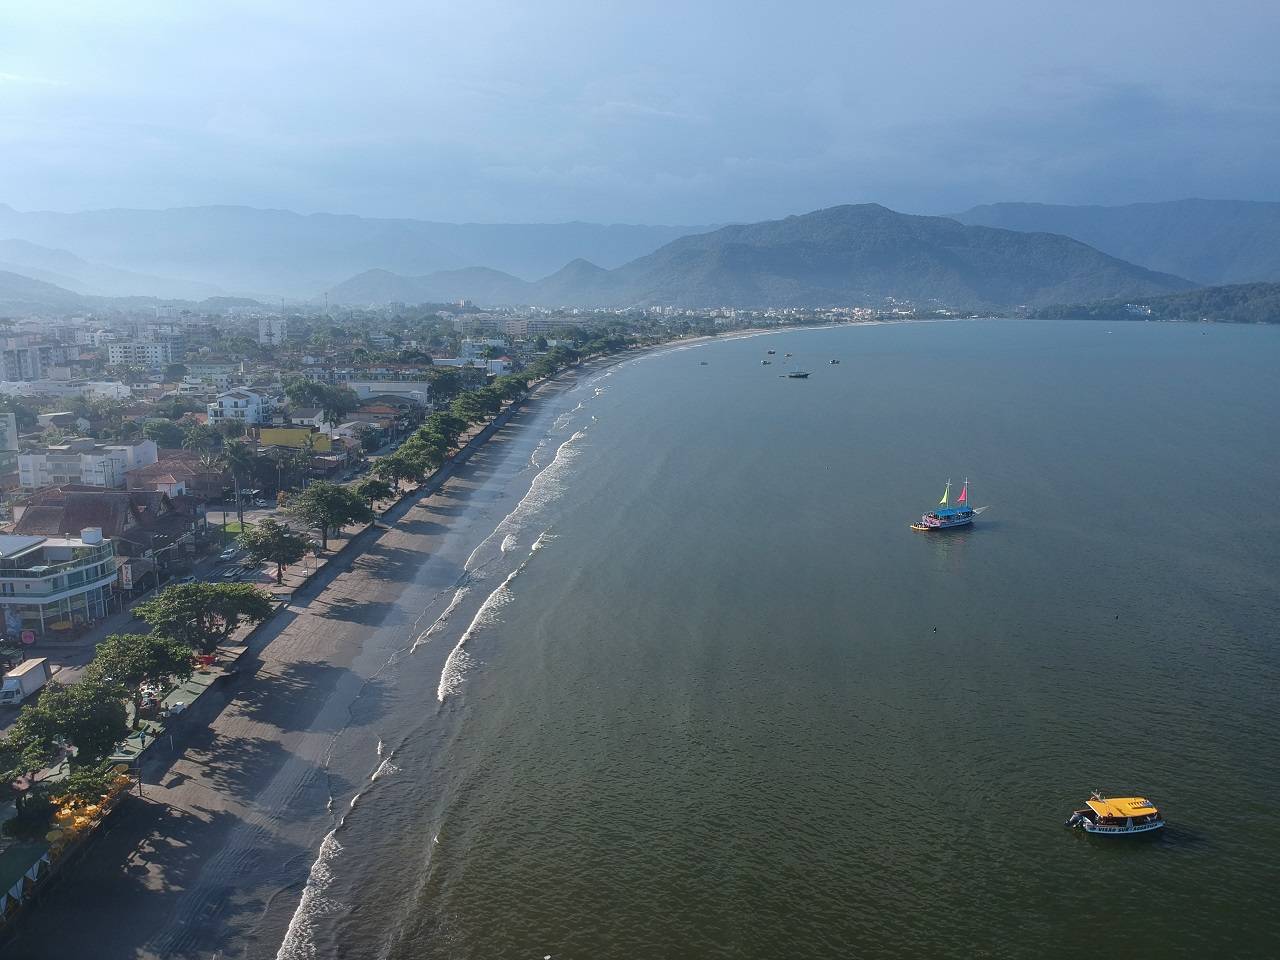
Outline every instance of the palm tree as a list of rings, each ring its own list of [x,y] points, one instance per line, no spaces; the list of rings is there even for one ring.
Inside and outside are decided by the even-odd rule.
[[[223,463],[232,474],[234,486],[238,521],[242,530],[244,521],[243,504],[240,494],[240,481],[242,476],[251,476],[256,456],[243,441],[231,441],[224,445],[221,459]]]

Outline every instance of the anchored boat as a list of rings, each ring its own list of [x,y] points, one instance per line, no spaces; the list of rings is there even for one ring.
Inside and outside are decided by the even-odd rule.
[[[786,374],[786,378],[800,379],[804,379],[810,376],[809,372],[797,370]]]
[[[1095,791],[1084,809],[1074,811],[1065,825],[1071,828],[1080,828],[1091,834],[1116,835],[1126,835],[1151,832],[1163,828],[1166,824],[1157,806],[1147,798],[1137,797],[1106,798]]]
[[[977,513],[968,504],[968,482],[967,477],[954,507],[949,505],[951,480],[947,481],[943,496],[940,501],[940,508],[922,516],[920,521],[911,525],[912,530],[927,532],[971,525]]]

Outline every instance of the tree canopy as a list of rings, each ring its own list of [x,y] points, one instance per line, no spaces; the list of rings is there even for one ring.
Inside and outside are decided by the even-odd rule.
[[[170,679],[183,680],[190,676],[193,668],[192,647],[188,644],[160,633],[111,635],[99,644],[85,674],[86,678],[121,685],[132,695],[136,712],[141,700],[140,687],[145,683],[162,684]]]
[[[242,624],[262,622],[272,614],[271,597],[251,584],[220,584],[197,582],[168,587],[153,598],[136,606],[133,611],[158,633],[169,636],[191,648],[204,653],[211,653]],[[250,532],[275,521],[264,520]]]
[[[373,519],[371,510],[360,495],[346,487],[324,481],[317,481],[290,499],[288,509],[289,513],[310,527],[320,528],[322,539],[322,546],[327,549],[327,539],[330,529],[337,530],[349,523],[367,522]]]
[[[276,563],[276,582],[281,584],[283,577],[283,567],[302,558],[307,548],[306,538],[292,531],[286,526],[271,518],[265,518],[252,527],[245,529],[238,539],[255,562],[269,561]]]

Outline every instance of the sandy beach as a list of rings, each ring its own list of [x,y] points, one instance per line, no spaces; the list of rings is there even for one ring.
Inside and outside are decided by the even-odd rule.
[[[168,755],[153,758],[144,773],[144,796],[129,798],[80,863],[49,889],[22,922],[5,956],[29,958],[275,957],[322,843],[381,762],[379,670],[408,651],[447,606],[469,558],[532,481],[526,448],[554,419],[555,399],[593,369],[588,367],[540,385],[525,404],[434,493],[405,499],[385,517],[386,529],[369,529],[359,544],[327,567],[254,636],[246,667],[231,687],[215,693],[213,721],[188,732]],[[452,647],[448,640],[412,651],[437,677]],[[365,758],[344,768],[330,761],[337,737],[343,737],[343,756]],[[424,711],[439,708],[432,690],[424,692]]]

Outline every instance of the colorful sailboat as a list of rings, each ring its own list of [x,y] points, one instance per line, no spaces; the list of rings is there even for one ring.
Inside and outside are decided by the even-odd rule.
[[[971,525],[977,513],[969,506],[968,481],[966,477],[962,489],[953,506],[950,502],[951,479],[947,481],[938,509],[923,515],[919,521],[911,525],[912,530],[927,532]]]

